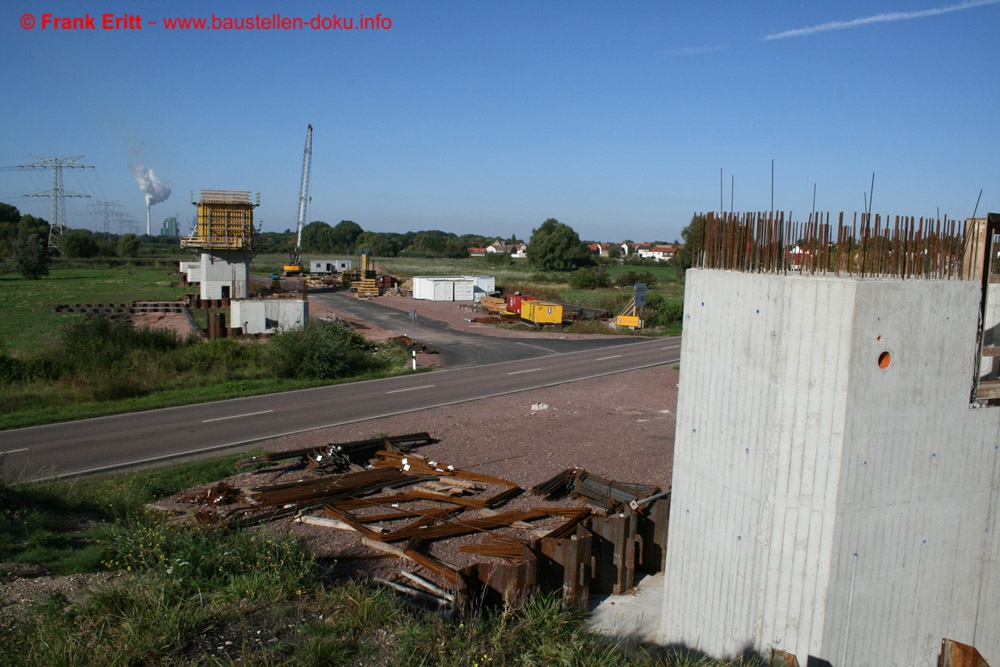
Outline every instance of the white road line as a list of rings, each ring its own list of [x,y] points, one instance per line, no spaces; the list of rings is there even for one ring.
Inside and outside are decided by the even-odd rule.
[[[613,359],[618,358],[619,358],[623,355],[614,355],[612,356],[604,357],[595,359],[595,361],[600,361]]]
[[[410,388],[396,390],[388,391],[385,394],[389,394],[405,392],[415,390],[430,388],[434,387],[436,385],[424,385],[426,386],[421,386]]]
[[[206,423],[218,421],[238,418],[258,415],[270,413],[274,412],[273,408],[272,410],[268,410],[257,412],[241,414],[204,420],[202,420],[202,423]]]
[[[508,375],[514,375],[518,374],[534,372],[542,370],[541,368],[533,368],[535,369],[530,369],[511,372],[508,373]]]
[[[31,448],[22,448],[10,450],[6,450],[2,452],[0,452],[0,454],[9,454],[27,451]]]

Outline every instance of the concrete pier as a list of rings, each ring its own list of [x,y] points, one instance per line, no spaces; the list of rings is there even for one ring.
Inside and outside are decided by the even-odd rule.
[[[990,664],[1000,665],[1000,507],[1000,410],[969,402],[976,369],[981,283],[957,280],[884,280],[826,276],[773,275],[698,269],[687,273],[672,501],[660,636],[664,644],[683,645],[715,657],[730,657],[750,650],[765,654],[773,647],[795,654],[801,663],[845,666],[934,665],[944,636],[976,646]]]

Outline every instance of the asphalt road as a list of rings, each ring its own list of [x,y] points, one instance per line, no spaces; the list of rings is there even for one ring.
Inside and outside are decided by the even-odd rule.
[[[365,299],[358,299],[352,294],[340,291],[322,292],[315,291],[309,293],[309,298],[388,330],[404,333],[432,348],[439,354],[443,365],[448,368],[456,368],[533,358],[554,354],[603,349],[633,343],[633,338],[597,335],[581,340],[569,340],[553,338],[539,339],[522,339],[485,336],[452,330],[445,322],[419,317],[412,323],[409,313]]]
[[[385,379],[114,416],[0,432],[0,452],[5,453],[7,475],[22,480],[79,475],[242,446],[268,439],[354,422],[560,384],[648,367],[679,362],[680,338],[659,338],[621,344],[598,350],[585,350],[485,365],[443,370]]]

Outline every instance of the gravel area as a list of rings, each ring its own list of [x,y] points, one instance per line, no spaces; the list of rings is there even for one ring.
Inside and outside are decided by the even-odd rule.
[[[441,442],[420,448],[418,454],[468,470],[499,476],[528,488],[566,468],[579,467],[616,480],[656,485],[666,489],[670,485],[678,372],[671,367],[661,366],[513,394],[334,427],[259,443],[264,450],[279,451],[368,438],[383,434],[393,435],[425,431]]]

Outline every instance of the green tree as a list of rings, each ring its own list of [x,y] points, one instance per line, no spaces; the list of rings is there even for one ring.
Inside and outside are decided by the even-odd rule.
[[[411,247],[415,254],[421,254],[427,256],[444,256],[448,240],[457,238],[456,235],[438,230],[427,230],[417,232],[413,239]]]
[[[402,239],[401,235],[394,233],[383,233],[366,231],[360,235],[356,240],[356,246],[359,251],[367,251],[371,256],[388,257],[394,257],[398,255],[402,247]]]
[[[304,251],[326,253],[332,252],[333,241],[332,234],[333,228],[327,223],[320,221],[313,221],[303,227],[301,238],[301,246]]]
[[[542,270],[572,270],[585,266],[593,265],[594,261],[590,251],[571,227],[553,218],[549,218],[538,228],[533,230],[527,252],[529,263]]]
[[[129,233],[122,236],[119,240],[117,246],[117,254],[121,257],[137,257],[139,254],[141,243],[137,235]]]
[[[681,277],[683,277],[685,271],[694,265],[694,259],[701,250],[704,236],[705,216],[696,214],[692,218],[690,224],[682,230],[681,234],[684,242],[673,261],[677,264]]]
[[[0,223],[15,223],[19,222],[21,215],[16,206],[0,202]]]
[[[25,278],[35,280],[49,274],[50,258],[46,241],[34,233],[25,239],[18,239],[13,242],[11,248],[11,255],[14,269]]]
[[[621,258],[622,254],[621,247],[616,244],[612,244],[607,251],[607,257],[611,259],[617,259]]]
[[[357,239],[364,231],[361,226],[354,222],[349,220],[344,220],[331,229],[329,236],[331,244],[330,252],[343,253],[352,253],[355,248],[355,243]]]
[[[80,229],[71,229],[63,233],[59,249],[62,256],[66,258],[88,258],[96,256],[98,252],[98,247],[92,233],[88,230]]]

